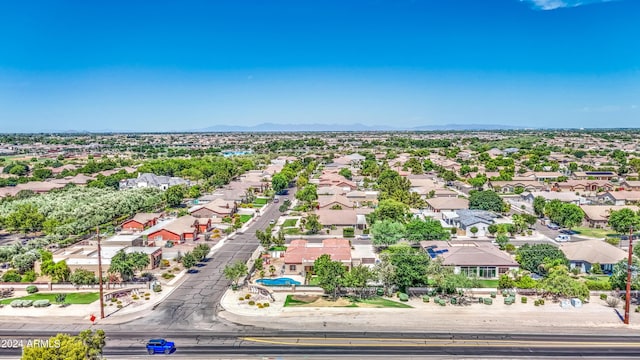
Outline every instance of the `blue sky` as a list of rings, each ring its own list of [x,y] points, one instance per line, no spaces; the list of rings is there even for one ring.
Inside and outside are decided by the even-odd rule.
[[[0,132],[32,132],[58,130],[104,130],[161,131],[201,129],[222,124],[249,126],[262,123],[355,123],[406,127],[449,124],[499,124],[538,127],[639,127],[640,115],[640,1],[564,0],[426,0],[312,1],[308,0],[152,1],[8,1],[0,3]]]

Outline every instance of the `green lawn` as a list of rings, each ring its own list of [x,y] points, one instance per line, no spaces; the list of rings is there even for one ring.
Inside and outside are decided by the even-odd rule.
[[[295,227],[297,222],[297,219],[293,219],[289,218],[291,219],[286,219],[283,224],[282,227]]]
[[[615,231],[606,229],[602,229],[586,227],[577,227],[571,229],[579,233],[579,235],[584,236],[596,238],[603,238],[616,235]]]
[[[263,205],[267,204],[268,199],[266,198],[257,198],[254,200],[254,204]]]
[[[302,305],[309,304],[306,302],[302,301],[294,299],[293,300],[293,295],[287,295],[284,305],[284,307],[289,307]]]
[[[243,223],[245,223],[249,221],[252,217],[252,215],[248,215],[246,214],[244,215],[240,215],[240,221]]]
[[[99,292],[82,292],[80,293],[68,293],[66,298],[65,303],[72,304],[89,304],[99,299]],[[0,304],[9,304],[15,300],[48,300],[52,303],[55,303],[55,300],[58,293],[37,293],[18,298],[12,298],[0,300]]]
[[[316,276],[312,276],[309,280],[309,285],[311,285],[315,286],[319,285],[319,278]]]
[[[297,228],[285,228],[284,231],[285,235],[300,235],[301,233],[299,229]]]
[[[499,280],[478,280],[479,283],[481,288],[497,288]]]
[[[399,302],[394,301],[379,297],[376,297],[368,299],[351,299],[356,306],[359,302],[360,303],[371,305],[378,308],[412,308],[412,306]]]
[[[411,306],[406,304],[394,301],[379,297],[376,297],[368,299],[349,298],[350,304],[342,307],[364,307],[387,308],[412,308]],[[284,305],[284,307],[293,307],[309,304],[312,302],[300,301],[302,300],[293,299],[294,295],[287,295]]]

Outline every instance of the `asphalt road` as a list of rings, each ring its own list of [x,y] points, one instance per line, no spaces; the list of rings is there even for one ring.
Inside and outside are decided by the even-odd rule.
[[[421,356],[432,355],[461,356],[526,357],[566,357],[570,358],[585,357],[633,357],[640,353],[640,336],[562,336],[543,334],[473,334],[439,333],[430,334],[420,333],[401,334],[395,333],[371,333],[351,334],[326,332],[328,333],[308,333],[303,335],[243,337],[229,335],[219,336],[180,335],[169,339],[175,341],[177,349],[173,356],[177,357],[218,356],[289,356],[293,355],[334,356]],[[113,334],[108,340],[103,354],[108,358],[119,358],[144,357],[146,352],[144,346],[146,339],[139,333]],[[20,349],[1,349],[0,357],[20,354]]]
[[[197,273],[186,274],[187,279],[149,314],[143,317],[121,325],[121,328],[127,329],[132,326],[148,328],[156,328],[161,327],[168,330],[196,328],[221,331],[238,329],[237,325],[229,324],[216,318],[217,307],[223,294],[230,285],[230,281],[224,277],[223,270],[226,264],[230,264],[238,260],[246,262],[257,248],[259,244],[255,236],[255,230],[264,229],[269,225],[270,220],[275,219],[279,216],[278,206],[270,205],[262,216],[258,217],[242,234],[236,234],[232,239],[228,239],[222,247],[207,262],[205,266],[199,267]]]

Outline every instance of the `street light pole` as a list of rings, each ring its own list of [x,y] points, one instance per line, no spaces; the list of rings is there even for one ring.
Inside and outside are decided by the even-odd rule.
[[[632,250],[633,230],[633,226],[630,227],[629,236],[628,258],[627,271],[626,291],[625,302],[625,312],[624,323],[629,325],[630,311],[631,287],[632,275],[632,260],[633,254]]]
[[[101,245],[99,227],[96,228],[97,232],[97,239],[98,261],[98,269],[99,273],[98,277],[99,281],[99,286],[100,306],[100,313],[101,319],[104,319],[104,308],[103,285],[102,267],[101,254]]]

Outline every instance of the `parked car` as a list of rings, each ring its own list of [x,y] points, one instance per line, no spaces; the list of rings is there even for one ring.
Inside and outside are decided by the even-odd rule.
[[[272,225],[276,224],[275,223],[275,220],[271,219],[273,220],[270,220],[269,224]]]
[[[565,242],[570,241],[570,235],[563,234],[559,234],[555,239],[555,241],[560,242]]]
[[[175,343],[167,341],[164,339],[151,339],[146,343],[147,352],[150,354],[160,353],[169,354],[175,351]]]
[[[371,236],[367,234],[363,234],[358,236],[358,239],[367,240],[371,239]]]
[[[572,235],[579,233],[573,230],[567,229],[563,229],[561,230],[560,231],[561,234]]]
[[[554,223],[550,223],[546,226],[550,229],[553,230],[557,230],[561,227],[560,226]]]

